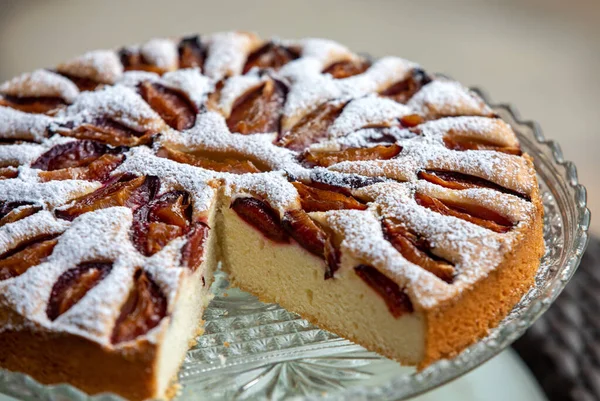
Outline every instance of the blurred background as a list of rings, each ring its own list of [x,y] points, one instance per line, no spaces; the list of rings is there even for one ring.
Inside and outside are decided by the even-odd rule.
[[[591,212],[600,211],[600,180],[596,176],[600,165],[600,0],[423,0],[419,1],[351,0],[307,0],[297,1],[259,0],[230,2],[209,0],[159,1],[132,1],[0,0],[0,81],[36,68],[50,66],[90,49],[118,47],[154,37],[236,29],[256,31],[263,36],[297,37],[314,36],[334,39],[359,52],[368,52],[375,56],[397,55],[419,62],[429,70],[446,73],[469,85],[481,85],[495,102],[513,102],[523,116],[540,122],[547,136],[560,141],[566,157],[577,162],[581,181],[587,186]],[[591,226],[596,233],[600,233],[600,219]]]

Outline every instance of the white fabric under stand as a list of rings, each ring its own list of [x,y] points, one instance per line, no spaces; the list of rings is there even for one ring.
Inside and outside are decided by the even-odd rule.
[[[490,361],[466,375],[448,384],[421,396],[414,398],[413,401],[504,401],[508,400],[515,401],[548,401],[530,372],[513,350],[508,349]],[[15,399],[0,394],[0,401],[15,401]]]

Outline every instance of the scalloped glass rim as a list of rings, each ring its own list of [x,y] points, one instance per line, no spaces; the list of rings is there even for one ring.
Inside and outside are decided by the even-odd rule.
[[[551,304],[565,287],[577,268],[587,244],[590,213],[586,206],[586,189],[578,183],[576,168],[573,163],[564,160],[560,147],[556,142],[545,139],[537,122],[522,121],[517,111],[510,104],[493,105],[480,89],[474,88],[475,92],[484,98],[499,115],[512,125],[523,147],[534,159],[543,191],[549,195],[545,219],[545,236],[547,244],[551,244],[544,258],[551,260],[538,274],[535,285],[498,327],[490,331],[489,335],[451,360],[442,360],[417,373],[401,375],[378,385],[356,385],[333,392],[317,393],[320,395],[296,396],[298,400],[345,400],[349,398],[367,400],[396,400],[405,399],[430,390],[463,375],[496,355],[523,334]],[[0,369],[0,392],[25,399],[38,400],[58,399],[67,400],[113,401],[123,399],[112,394],[102,394],[90,396],[67,384],[45,386],[26,375]],[[553,206],[552,213],[548,213],[549,203]],[[548,231],[548,226],[558,231]]]

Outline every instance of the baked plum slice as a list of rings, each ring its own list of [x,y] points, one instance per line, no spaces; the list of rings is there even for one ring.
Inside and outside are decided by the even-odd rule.
[[[325,274],[325,279],[332,278],[335,272],[339,269],[340,255],[339,250],[333,241],[333,236],[327,233],[323,228],[313,221],[307,213],[301,209],[291,210],[286,212],[282,221],[282,225],[292,238],[308,251],[315,255],[324,259],[328,265]]]
[[[284,215],[282,222],[284,229],[302,246],[307,250],[317,256],[324,257],[324,249],[327,238],[325,231],[321,228],[310,218],[306,212],[300,209],[287,211]]]
[[[104,144],[98,142],[86,140],[74,141],[56,145],[39,157],[32,165],[33,168],[37,168],[43,170],[39,175],[43,181],[73,179],[78,179],[104,181],[108,179],[109,175],[124,159],[124,155],[120,154],[125,149],[121,148],[111,148]]]
[[[413,307],[410,299],[399,285],[372,266],[368,265],[359,265],[354,268],[355,273],[370,287],[382,297],[386,304],[391,314],[396,318],[398,318],[405,314],[413,312]]]
[[[127,299],[121,309],[120,314],[116,321],[111,337],[111,344],[117,344],[133,340],[140,336],[145,334],[153,328],[157,326],[167,314],[167,299],[149,273],[141,269],[137,269],[134,275],[133,288],[131,289]]]
[[[280,217],[278,212],[267,203],[261,200],[251,197],[239,197],[232,202],[230,208],[234,210],[239,217],[247,223],[255,228],[272,241],[279,243],[289,243],[289,236],[282,226]]]
[[[100,262],[87,262],[79,264],[75,267],[68,270],[59,277],[52,289],[46,312],[49,319],[53,321],[72,307],[84,297],[87,293],[104,279],[109,274],[112,269],[112,263]]]
[[[509,231],[513,228],[513,223],[505,217],[494,211],[479,205],[457,202],[446,200],[437,199],[421,193],[415,193],[415,199],[418,204],[436,212],[448,216],[452,216],[480,226],[498,233],[505,233]]]
[[[385,181],[385,178],[375,177],[370,177],[354,174],[333,172],[328,170],[312,170],[310,177],[311,181],[309,186],[319,189],[342,193],[343,195],[351,196],[351,190],[364,187]]]
[[[410,98],[424,86],[431,82],[431,77],[423,70],[419,68],[414,68],[406,78],[393,84],[384,90],[380,92],[381,96],[387,97],[404,104],[407,103]]]
[[[33,203],[24,201],[16,201],[10,202],[4,201],[0,201],[0,227],[6,224],[12,223],[34,214],[43,209],[42,207]]]
[[[197,35],[182,38],[178,45],[179,64],[179,68],[199,68],[202,72],[207,53],[207,48],[203,45],[199,36]]]
[[[195,271],[204,259],[204,248],[210,229],[208,225],[203,222],[199,221],[192,224],[186,234],[187,241],[181,249],[181,265]]]
[[[402,127],[409,128],[413,128],[425,122],[424,118],[421,116],[417,114],[410,114],[404,116],[399,119]]]
[[[483,138],[478,138],[462,136],[458,134],[449,133],[444,136],[443,140],[446,147],[453,150],[463,151],[468,150],[490,150],[518,156],[522,155],[522,152],[519,146],[502,146],[486,140]]]
[[[42,181],[61,180],[66,180],[73,179],[104,182],[109,179],[110,173],[120,165],[124,160],[125,156],[122,154],[105,154],[84,167],[73,167],[59,170],[49,171],[41,171],[38,175]]]
[[[245,65],[243,69],[243,75],[253,68],[278,70],[279,69],[286,64],[300,57],[299,52],[294,49],[273,42],[269,42],[252,52],[248,57]]]
[[[65,108],[67,104],[63,99],[56,97],[21,97],[4,95],[0,97],[0,106],[12,108],[23,112],[37,114],[44,114],[53,115],[61,109]]]
[[[431,248],[428,241],[407,229],[397,222],[391,219],[383,219],[382,226],[385,237],[404,258],[430,272],[444,281],[448,283],[452,282],[455,272],[453,264],[437,256],[431,252]]]
[[[351,196],[340,192],[323,189],[315,188],[299,182],[294,182],[292,183],[298,192],[302,208],[307,212],[316,212],[323,211],[347,209],[366,210],[367,206]]]
[[[378,145],[366,148],[349,148],[337,151],[321,151],[309,150],[304,153],[302,158],[305,164],[312,166],[328,167],[334,164],[346,161],[386,160],[390,159],[398,155],[402,149],[401,145],[394,144],[389,145]]]
[[[106,153],[110,153],[111,149],[106,145],[98,142],[86,140],[80,141],[73,141],[53,146],[51,149],[41,155],[37,160],[33,162],[31,166],[38,169],[49,171],[63,169],[73,167],[80,167],[88,165],[95,160]]]
[[[225,155],[211,154],[203,155],[183,152],[163,146],[157,151],[156,155],[165,158],[181,163],[187,164],[198,167],[219,172],[228,172],[232,174],[257,173],[262,171],[252,161],[234,157],[237,155]]]
[[[48,256],[50,256],[58,240],[55,238],[59,235],[43,235],[21,243],[14,248],[0,255],[0,281],[19,276],[32,267],[40,264],[44,262]]]
[[[73,82],[77,86],[80,91],[93,91],[104,85],[104,83],[95,80],[90,78],[79,77],[65,72],[53,71],[56,73],[63,76]]]
[[[145,101],[151,106],[171,128],[178,130],[185,130],[190,128],[195,124],[197,111],[195,105],[184,95],[178,91],[166,87],[159,84],[146,81],[140,84],[139,88],[140,94]]]
[[[12,167],[0,167],[0,180],[16,178],[18,175],[18,170]]]
[[[332,75],[336,79],[341,79],[346,78],[363,73],[372,65],[368,60],[362,59],[357,60],[348,60],[336,62],[330,65],[321,72]]]
[[[136,49],[128,48],[124,48],[119,51],[119,57],[125,71],[137,70],[144,71],[153,72],[158,74],[162,74],[166,72],[166,70],[151,63]]]
[[[287,94],[287,86],[278,80],[269,79],[257,87],[249,90],[237,99],[234,103],[231,113],[226,122],[231,132],[243,134],[267,133],[274,132],[279,133],[280,129],[280,121]]]
[[[102,187],[91,193],[83,196],[75,200],[72,206],[66,209],[58,210],[55,212],[57,217],[68,220],[72,220],[82,214],[96,210],[110,207],[121,206],[129,207],[134,210],[141,206],[146,204],[153,199],[159,188],[159,181],[157,177],[153,176],[142,176],[138,177],[128,174],[122,174],[114,177]]]
[[[95,141],[111,145],[117,147],[122,146],[131,147],[145,144],[149,144],[157,133],[150,130],[139,132],[109,118],[97,118],[92,121],[78,125],[76,125],[71,122],[52,126],[49,130],[51,134],[55,133],[64,136],[72,137],[77,139]]]
[[[277,142],[277,145],[299,152],[303,151],[312,144],[327,138],[328,134],[328,130],[331,125],[340,114],[347,103],[330,102],[326,102],[317,107],[317,108],[303,117],[287,132],[280,136]]]
[[[143,255],[150,256],[161,250],[165,246],[172,240],[181,236],[188,231],[190,223],[192,209],[189,195],[185,192],[181,191],[172,191],[166,193],[137,209],[134,214],[132,229],[132,239],[135,246]]]
[[[475,188],[487,188],[492,189],[528,200],[531,200],[527,195],[505,188],[490,181],[474,176],[457,172],[429,169],[431,170],[423,170],[418,173],[418,178],[450,189],[459,190]]]

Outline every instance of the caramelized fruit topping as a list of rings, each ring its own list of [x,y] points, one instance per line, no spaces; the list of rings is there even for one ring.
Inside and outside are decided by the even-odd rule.
[[[198,68],[202,71],[207,52],[201,41],[199,36],[189,36],[191,37],[186,37],[181,40],[178,46],[179,62],[179,68]]]
[[[367,177],[355,174],[337,173],[325,170],[313,170],[311,173],[311,186],[315,188],[320,189],[337,192],[347,195],[351,195],[351,190],[375,184],[379,182],[383,182],[384,178],[374,177]]]
[[[8,167],[1,167],[0,170],[0,180],[16,178],[18,175],[18,170],[14,168]]]
[[[287,47],[271,42],[269,42],[258,49],[249,55],[243,70],[243,75],[255,67],[261,69],[270,69],[277,70],[289,62],[298,58],[299,53]]]
[[[291,210],[286,212],[282,221],[284,229],[303,247],[310,252],[317,256],[324,258],[325,255],[324,250],[327,237],[326,233],[314,222],[304,210],[298,209],[296,210]]]
[[[431,252],[429,243],[423,238],[401,226],[401,225],[389,219],[383,219],[382,224],[385,237],[403,257],[412,263],[420,266],[438,277],[447,283],[451,282],[455,274],[454,267],[450,262],[438,257]]]
[[[167,300],[157,284],[152,279],[150,274],[140,269],[135,272],[133,287],[126,301],[122,307],[111,336],[112,345],[132,340],[140,336],[145,334],[160,323],[167,313]]]
[[[250,197],[236,198],[230,206],[238,215],[243,220],[261,232],[269,239],[275,242],[282,243],[288,243],[289,239],[288,235],[282,226],[278,212],[265,202],[255,198]]]
[[[261,172],[251,161],[243,159],[236,159],[233,157],[224,157],[219,160],[212,158],[194,154],[182,152],[162,146],[156,153],[157,156],[169,159],[178,162],[219,172],[228,172],[234,174],[256,173]]]
[[[401,151],[402,147],[396,144],[390,145],[379,145],[367,148],[350,148],[338,151],[306,151],[303,156],[304,162],[311,166],[317,166],[328,167],[334,164],[346,161],[382,160],[388,160],[398,155]]]
[[[437,199],[420,193],[416,193],[415,198],[418,204],[422,206],[444,215],[456,217],[499,233],[504,233],[510,231],[513,225],[507,218],[494,211],[478,205],[473,204],[469,204]]]
[[[162,74],[166,71],[164,69],[152,64],[148,63],[148,62],[139,51],[125,48],[119,51],[119,55],[121,63],[123,66],[125,71],[138,70],[153,72],[158,74]]]
[[[38,237],[20,244],[16,247],[0,255],[0,281],[21,275],[28,269],[41,263],[51,254],[57,242],[56,236],[49,235]]]
[[[373,267],[368,265],[360,265],[355,267],[356,274],[384,299],[391,314],[396,318],[398,318],[407,313],[413,312],[413,307],[410,299],[399,285]]]
[[[410,76],[401,81],[395,83],[380,93],[383,96],[391,98],[400,103],[405,103],[417,92],[424,86],[431,82],[431,78],[422,69],[416,68],[411,71]]]
[[[341,261],[341,254],[338,246],[334,243],[333,236],[329,235],[327,240],[325,244],[325,257],[327,264],[327,270],[325,274],[325,279],[329,279],[334,277],[335,272],[339,269]]]
[[[60,98],[46,97],[27,97],[5,96],[0,96],[0,106],[8,107],[29,113],[54,115],[59,110],[65,107],[66,103]]]
[[[110,152],[109,147],[104,144],[98,142],[86,140],[74,141],[56,145],[46,152],[41,155],[31,166],[38,169],[49,171],[63,169],[73,167],[79,167],[86,166],[103,155]]]
[[[521,147],[500,146],[480,138],[474,138],[457,135],[448,134],[444,136],[443,140],[446,147],[453,150],[463,151],[468,150],[491,150],[518,156],[522,155]]]
[[[305,116],[297,123],[292,127],[290,131],[282,135],[278,141],[277,144],[295,151],[303,151],[309,146],[327,137],[329,127],[341,113],[346,104],[335,104],[327,102],[322,104],[314,110]]]
[[[112,268],[112,263],[98,262],[89,262],[80,264],[74,268],[68,270],[61,275],[53,286],[47,308],[47,315],[50,320],[54,320],[67,311],[78,302],[94,287],[109,274]]]
[[[0,219],[4,218],[16,209],[21,207],[24,206],[33,205],[29,202],[25,201],[0,201]]]
[[[413,128],[421,124],[426,121],[420,115],[416,114],[409,114],[411,115],[407,115],[400,118],[400,122],[403,127],[409,128]]]
[[[366,205],[360,202],[353,197],[342,193],[316,188],[297,182],[293,182],[293,184],[297,190],[300,197],[301,204],[303,209],[308,212],[326,211],[331,210],[350,209],[363,210],[368,209]]]
[[[192,225],[187,234],[188,239],[186,243],[182,248],[181,253],[181,264],[194,271],[196,270],[203,260],[204,254],[204,246],[208,236],[210,228],[204,222],[197,222]]]
[[[323,73],[327,73],[332,75],[336,79],[341,79],[346,78],[363,73],[369,68],[371,64],[369,61],[360,59],[362,60],[350,60],[337,62],[330,65],[330,66],[323,70]]]
[[[492,189],[528,200],[530,199],[528,196],[512,190],[505,188],[490,181],[477,177],[465,174],[455,172],[435,170],[423,170],[418,173],[418,178],[423,179],[427,181],[450,189],[459,190],[474,188],[487,188]]]
[[[73,82],[77,86],[80,91],[94,91],[103,84],[92,79],[73,76],[73,75],[55,71],[57,73],[65,77]]]
[[[100,209],[117,206],[123,206],[128,207],[134,210],[152,200],[159,189],[159,182],[157,177],[153,176],[146,176],[136,177],[129,175],[121,175],[113,178],[102,187],[91,193],[77,199],[72,206],[66,209],[55,211],[57,217],[68,220],[72,220],[81,214]]]
[[[150,143],[153,137],[156,133],[152,131],[138,132],[124,125],[107,118],[97,118],[92,122],[83,124],[75,127],[71,124],[67,123],[55,129],[56,133],[65,136],[86,140],[96,141],[115,146],[136,146]]]
[[[39,176],[42,181],[60,180],[77,179],[82,180],[99,181],[103,182],[109,179],[110,173],[120,165],[124,161],[125,157],[123,154],[105,154],[84,167],[74,167],[51,171],[43,171],[39,173]]]
[[[134,221],[132,227],[132,239],[135,246],[143,255],[150,256],[161,250],[165,246],[172,240],[182,235],[188,231],[191,218],[192,209],[189,195],[181,191],[172,191],[166,193],[143,206],[137,209],[134,214]]]
[[[0,220],[0,227],[6,224],[12,223],[34,214],[43,209],[40,205],[26,204],[27,205],[22,205],[14,208],[7,213],[1,215]]]
[[[324,259],[328,265],[325,274],[325,279],[332,278],[335,272],[339,269],[340,256],[339,249],[333,242],[333,236],[327,233],[324,229],[314,222],[306,212],[301,209],[287,211],[282,221],[283,227],[291,236],[295,240],[304,248],[315,255]]]
[[[187,97],[177,91],[170,89],[158,84],[149,82],[143,82],[139,88],[141,96],[161,117],[169,126],[177,130],[185,130],[191,128],[195,123],[197,110],[195,106],[191,103]]]
[[[287,89],[283,83],[270,79],[259,86],[248,91],[237,99],[234,104],[231,113],[226,122],[231,132],[245,134],[249,134],[275,132],[279,133],[282,109],[286,99]]]

